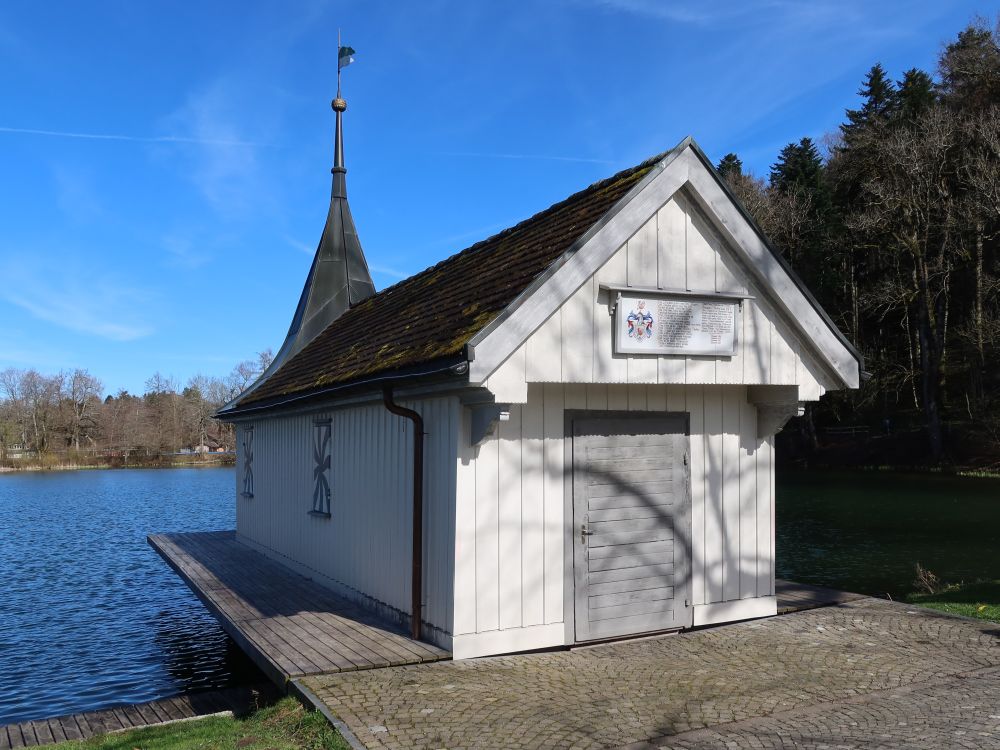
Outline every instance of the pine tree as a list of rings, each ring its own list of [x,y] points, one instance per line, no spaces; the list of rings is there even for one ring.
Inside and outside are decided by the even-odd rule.
[[[892,113],[896,100],[896,90],[881,64],[877,62],[866,75],[864,83],[858,93],[864,100],[860,108],[846,111],[847,122],[841,125],[841,129],[846,147],[850,147],[859,135],[870,126],[885,120]]]
[[[777,162],[771,167],[770,184],[772,188],[785,192],[804,192],[815,198],[815,194],[823,191],[825,187],[822,178],[823,162],[818,150],[811,138],[805,137],[797,143],[791,143],[785,146],[779,154]]]
[[[804,220],[798,228],[795,236],[787,239],[783,251],[790,264],[822,299],[827,298],[836,281],[830,278],[831,266],[826,258],[832,225],[832,199],[825,175],[823,160],[814,142],[807,137],[783,147],[776,162],[771,168],[769,190],[775,194],[775,198],[794,202],[804,213]]]
[[[911,123],[936,102],[936,94],[933,81],[927,73],[917,68],[912,68],[905,72],[903,79],[897,83],[896,104],[894,108],[894,118],[902,122]]]
[[[735,178],[742,176],[743,172],[743,167],[742,162],[735,153],[730,152],[724,156],[717,166],[717,170],[722,177],[731,182]]]

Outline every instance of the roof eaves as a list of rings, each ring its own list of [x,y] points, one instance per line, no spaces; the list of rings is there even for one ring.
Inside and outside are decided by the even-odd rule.
[[[325,387],[269,397],[246,405],[237,405],[231,408],[225,407],[214,415],[222,421],[228,421],[251,414],[273,411],[290,405],[323,398],[335,398],[342,394],[355,394],[369,390],[376,390],[388,385],[396,385],[447,378],[460,379],[465,378],[468,370],[462,357],[450,356],[402,369],[376,373],[371,376],[338,383]]]

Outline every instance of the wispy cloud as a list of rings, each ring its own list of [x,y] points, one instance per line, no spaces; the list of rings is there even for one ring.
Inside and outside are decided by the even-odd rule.
[[[427,242],[412,248],[416,250],[422,250],[445,246],[450,246],[456,251],[463,249],[455,246],[469,240],[477,241],[485,239],[500,230],[512,226],[516,221],[497,222],[482,226]]]
[[[796,0],[747,0],[729,3],[684,2],[679,0],[571,0],[574,4],[588,6],[611,12],[678,24],[702,26],[723,24],[737,20],[753,19],[755,23],[773,24],[776,19],[783,23],[790,21],[795,25],[820,26],[832,21],[842,22],[859,22],[863,17],[863,3],[860,8],[842,0],[813,0],[807,3]]]
[[[460,152],[449,151],[436,153],[440,156],[480,158],[520,160],[534,160],[568,162],[600,164],[615,164],[615,160],[569,156],[536,154],[518,153],[461,152]]]
[[[261,141],[245,136],[250,100],[245,82],[221,76],[189,96],[185,103],[163,120],[164,129],[179,134],[163,144],[176,147],[168,156],[198,188],[212,207],[219,213],[230,216],[242,216],[261,209],[270,199],[270,192],[263,187],[257,147]],[[260,118],[255,118],[253,126],[260,130]]]
[[[413,274],[392,267],[379,264],[373,264],[369,263],[369,270],[374,273],[388,276],[400,280],[410,277]]]
[[[64,265],[40,267],[21,262],[16,264],[8,263],[0,271],[6,282],[0,289],[0,298],[28,312],[37,319],[80,333],[118,341],[130,341],[150,335],[154,330],[145,320],[150,294],[142,289],[129,286],[114,275],[73,268]]]
[[[290,246],[303,253],[309,256],[313,256],[316,251],[316,246],[307,244],[296,239],[290,236],[285,236],[284,239]]]
[[[615,12],[678,23],[702,25],[717,22],[721,19],[750,12],[744,8],[754,3],[749,3],[728,8],[712,7],[705,3],[688,3],[664,0],[577,0],[577,4],[583,4]]]
[[[161,136],[141,136],[101,133],[89,133],[0,126],[0,133],[57,137],[65,138],[162,144],[188,144],[245,147],[266,147],[274,144],[271,144],[236,139],[212,138],[205,138],[169,135]]]
[[[163,246],[167,253],[167,265],[188,270],[192,270],[202,267],[213,258],[206,248],[211,244],[204,241],[197,241],[188,236],[175,234],[164,237],[162,241]]]

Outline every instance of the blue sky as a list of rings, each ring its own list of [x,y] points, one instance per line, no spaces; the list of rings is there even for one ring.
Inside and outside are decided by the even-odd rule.
[[[344,74],[346,160],[351,205],[376,285],[380,289],[538,211],[598,179],[671,147],[690,133],[714,160],[734,150],[751,170],[763,175],[786,142],[835,130],[868,68],[878,60],[896,77],[913,65],[933,71],[938,51],[977,13],[994,13],[985,3],[746,0],[720,3],[616,0],[360,2],[258,1],[185,3],[94,0],[88,3],[9,0],[0,7],[0,367],[87,368],[112,392],[122,388],[141,393],[145,379],[158,370],[183,382],[196,373],[224,375],[238,361],[282,342],[323,225],[329,199],[338,26],[358,55]]]

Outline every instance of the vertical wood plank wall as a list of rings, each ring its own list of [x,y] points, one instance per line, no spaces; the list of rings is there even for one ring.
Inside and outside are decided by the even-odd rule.
[[[469,446],[469,424],[463,424],[459,441],[454,631],[456,636],[563,623],[564,585],[568,585],[564,559],[564,495],[569,467],[564,466],[564,409],[689,412],[690,416],[690,453],[692,484],[692,593],[695,606],[773,595],[773,471],[770,441],[757,439],[756,408],[747,402],[745,385],[677,386],[650,384],[529,384],[527,404],[512,404],[510,421],[501,423],[496,433],[477,448]]]
[[[831,376],[806,352],[787,322],[782,319],[718,234],[683,193],[678,193],[664,206],[586,282],[487,380],[487,388],[502,381],[506,385],[548,382],[582,383],[799,385],[800,400],[817,400],[828,388],[837,387]],[[738,348],[732,358],[663,356],[625,357],[613,355],[611,293],[600,289],[601,283],[686,290],[742,293],[755,298],[743,302],[737,324]]]
[[[410,608],[412,489],[412,424],[407,420],[391,415],[380,402],[319,413],[254,420],[254,498],[237,497],[237,535],[285,562],[293,562],[318,575],[317,579],[347,593],[359,592],[375,602],[408,615]],[[456,397],[401,402],[421,413],[425,421],[424,550],[424,620],[447,635],[451,630],[453,597],[455,464],[461,407]],[[311,517],[313,485],[313,424],[319,417],[332,419],[331,519]],[[242,478],[243,457],[238,462]]]

